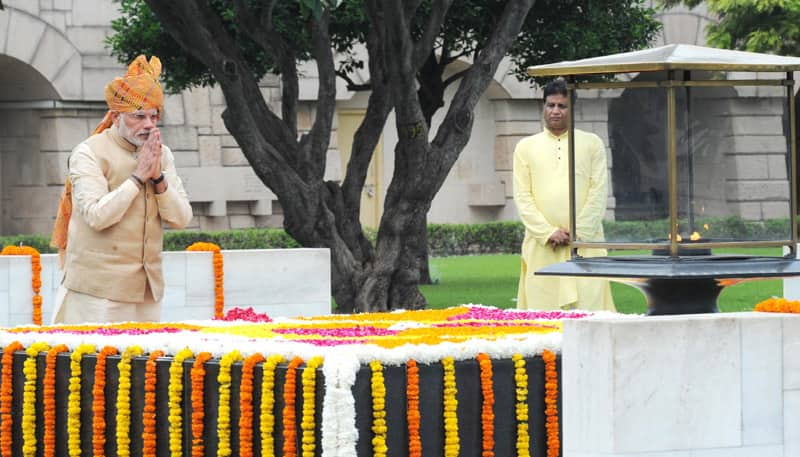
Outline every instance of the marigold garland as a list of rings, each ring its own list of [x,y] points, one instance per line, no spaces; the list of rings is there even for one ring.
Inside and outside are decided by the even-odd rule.
[[[284,357],[279,354],[275,354],[268,357],[262,367],[263,374],[262,379],[260,418],[261,450],[261,455],[265,457],[275,457],[274,434],[275,424],[274,407],[275,399],[274,395],[275,377],[275,371],[278,364],[285,361]]]
[[[219,372],[217,378],[219,384],[218,393],[219,397],[217,427],[218,438],[217,455],[220,457],[229,457],[232,453],[230,445],[231,429],[230,424],[231,406],[230,408],[231,385],[232,380],[231,375],[231,368],[234,363],[242,360],[242,355],[238,350],[234,350],[222,356],[219,366]]]
[[[66,344],[60,344],[48,350],[46,357],[45,374],[43,380],[43,414],[44,420],[43,443],[43,453],[44,457],[54,457],[55,453],[55,431],[56,403],[55,399],[56,393],[56,377],[55,373],[57,356],[61,353],[70,351]]]
[[[2,368],[0,371],[0,421],[0,452],[2,452],[2,456],[11,456],[12,446],[12,411],[13,389],[13,359],[14,353],[24,349],[23,345],[16,340],[8,345],[3,349],[2,362]]]
[[[36,395],[37,383],[38,357],[39,353],[49,350],[49,345],[44,342],[37,342],[29,346],[26,350],[28,356],[25,361],[23,367],[23,372],[25,376],[25,380],[23,392],[22,425],[23,441],[22,452],[24,457],[35,457],[37,449],[36,428]]]
[[[32,317],[32,322],[37,325],[42,325],[42,299],[40,292],[42,284],[41,275],[42,270],[40,253],[37,249],[30,246],[19,246],[7,245],[0,251],[0,255],[29,255],[31,258],[31,266],[32,278],[31,282],[33,294],[32,301],[33,308]]]
[[[494,405],[495,401],[493,387],[493,369],[491,357],[484,353],[480,353],[476,358],[479,364],[482,399],[481,426],[482,424],[482,457],[494,457]]]
[[[530,457],[529,417],[528,416],[528,377],[526,369],[526,362],[521,354],[513,354],[512,359],[515,370],[515,387],[516,401],[515,408],[517,424],[517,433],[516,448],[518,457]]]
[[[296,393],[297,367],[303,363],[303,359],[299,357],[294,357],[287,367],[285,383],[283,391],[284,407],[282,411],[283,431],[283,457],[297,457],[296,405]]]
[[[407,418],[409,442],[408,447],[408,453],[409,457],[421,457],[422,453],[422,449],[420,431],[420,424],[421,416],[419,406],[419,369],[415,360],[411,359],[407,361],[407,382],[406,386],[407,402]]]
[[[443,384],[444,388],[443,397],[443,415],[445,435],[444,454],[445,457],[457,457],[460,451],[459,430],[458,423],[457,408],[458,404],[457,397],[457,390],[455,376],[455,366],[453,357],[445,357],[441,362],[443,369]]]
[[[92,431],[92,441],[93,457],[105,457],[106,429],[106,401],[105,394],[107,357],[118,353],[117,347],[109,346],[104,346],[97,355],[94,376],[94,384],[92,390],[92,408],[93,414]]]
[[[118,365],[119,378],[117,399],[116,406],[117,410],[116,415],[116,435],[117,455],[120,457],[130,457],[130,416],[131,412],[130,405],[131,377],[131,359],[136,356],[140,356],[143,352],[142,348],[135,345],[126,348],[122,355]]]
[[[371,374],[372,417],[373,420],[372,425],[373,436],[372,440],[373,452],[373,457],[386,457],[388,450],[386,442],[387,432],[385,402],[386,394],[385,383],[383,373],[383,366],[379,360],[374,360],[370,362]]]
[[[239,424],[239,457],[253,457],[253,386],[254,368],[256,364],[262,363],[266,360],[261,353],[254,353],[245,359],[243,363],[239,397],[240,397],[239,407],[240,411]]]
[[[189,348],[184,348],[174,356],[169,369],[169,385],[168,389],[169,393],[169,441],[170,455],[173,457],[182,457],[183,423],[183,376],[184,370],[183,365],[185,360],[193,356],[193,352]]]
[[[204,444],[204,397],[205,363],[212,358],[211,354],[207,352],[201,352],[196,357],[190,373],[191,383],[191,398],[192,412],[191,416],[192,444],[191,453],[192,457],[203,457],[205,449]]]
[[[163,356],[164,352],[160,350],[156,350],[150,353],[145,368],[144,392],[145,390],[142,423],[143,421],[143,429],[142,436],[143,444],[142,453],[143,457],[156,457],[157,445],[156,436],[156,405],[157,359]]]
[[[784,298],[771,297],[756,304],[754,311],[761,312],[786,313],[800,313],[800,301],[794,300],[788,300]]]
[[[70,375],[68,392],[67,425],[67,429],[68,453],[70,457],[81,457],[81,439],[80,435],[81,427],[80,415],[81,411],[81,362],[84,355],[96,352],[95,346],[91,344],[81,344],[78,348],[74,350],[70,356]]]
[[[187,247],[187,251],[209,251],[213,253],[213,261],[215,304],[214,318],[219,319],[224,318],[224,286],[223,277],[224,273],[223,262],[223,256],[220,247],[214,243],[204,242],[197,242]]]
[[[302,431],[302,453],[303,457],[314,457],[316,446],[315,428],[316,392],[316,372],[323,360],[320,355],[312,358],[307,362],[302,374],[303,399],[301,427]]]
[[[558,457],[560,453],[559,422],[557,405],[558,393],[558,376],[555,363],[556,357],[554,353],[548,350],[544,350],[542,356],[545,366],[545,413],[546,421],[545,425],[547,434],[547,457]]]

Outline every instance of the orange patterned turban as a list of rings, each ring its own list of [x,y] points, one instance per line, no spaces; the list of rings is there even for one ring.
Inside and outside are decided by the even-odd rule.
[[[149,63],[144,55],[139,55],[128,67],[127,73],[122,77],[117,77],[104,87],[104,94],[109,110],[105,117],[98,125],[93,133],[99,133],[111,126],[111,111],[130,112],[148,109],[156,109],[160,112],[163,107],[163,91],[159,80],[162,68],[160,58],[152,56]]]
[[[159,80],[161,72],[161,62],[158,57],[152,56],[149,63],[144,55],[139,55],[128,67],[126,74],[122,77],[118,77],[105,86],[104,93],[109,110],[103,119],[94,130],[93,134],[101,133],[113,124],[111,116],[111,112],[133,112],[141,110],[157,109],[160,113],[163,108],[163,91]],[[68,176],[62,193],[50,245],[59,249],[61,263],[63,266],[63,257],[67,242],[67,231],[72,210],[71,193],[71,181]]]

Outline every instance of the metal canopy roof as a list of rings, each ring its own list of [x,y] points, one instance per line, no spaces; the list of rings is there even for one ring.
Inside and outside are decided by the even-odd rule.
[[[705,47],[682,44],[673,44],[665,46],[598,57],[529,67],[527,71],[530,76],[562,76],[609,73],[626,73],[673,70],[745,71],[764,71],[783,72],[800,70],[800,58]]]

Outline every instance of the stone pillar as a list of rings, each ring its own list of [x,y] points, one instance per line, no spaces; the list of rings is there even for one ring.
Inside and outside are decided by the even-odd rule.
[[[576,320],[565,322],[563,338],[563,448],[565,457],[723,457],[767,456],[784,457],[800,455],[800,435],[795,432],[800,423],[800,316],[764,313],[730,313],[726,314]]]

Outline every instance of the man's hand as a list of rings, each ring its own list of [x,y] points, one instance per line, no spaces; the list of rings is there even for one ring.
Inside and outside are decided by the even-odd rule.
[[[161,174],[161,163],[162,145],[160,136],[160,132],[157,128],[153,128],[150,132],[147,140],[144,144],[139,152],[137,166],[134,174],[143,181],[150,179],[157,179]]]
[[[559,228],[550,236],[547,242],[554,250],[561,246],[565,246],[569,245],[570,239],[570,235],[568,229]]]

